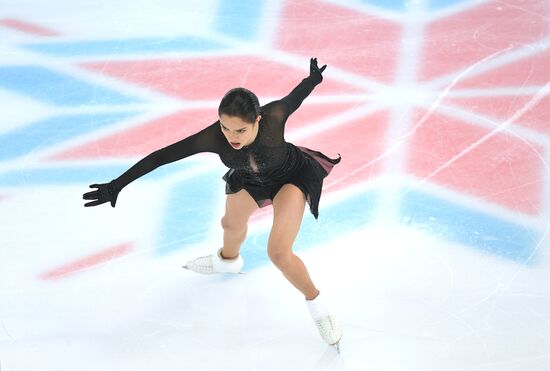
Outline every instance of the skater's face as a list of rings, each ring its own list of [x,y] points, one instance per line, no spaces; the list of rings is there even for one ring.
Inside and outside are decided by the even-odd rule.
[[[221,126],[221,130],[231,146],[235,149],[239,150],[246,146],[250,145],[255,139],[258,132],[260,118],[262,116],[258,115],[254,123],[245,122],[239,117],[222,114],[219,119]]]

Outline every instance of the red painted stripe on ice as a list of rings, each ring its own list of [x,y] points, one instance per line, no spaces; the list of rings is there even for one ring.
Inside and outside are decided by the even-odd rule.
[[[524,86],[542,86],[550,80],[550,50],[549,50],[504,65],[490,70],[470,78],[467,76],[459,82],[454,89],[457,90],[465,88],[470,88],[493,89],[501,87],[515,87],[518,91]]]
[[[497,51],[503,51],[509,48],[517,48],[540,39],[548,34],[546,18],[542,15],[547,13],[547,2],[538,0],[522,0],[520,5],[517,1],[488,1],[462,12],[453,13],[446,17],[439,19],[426,26],[423,51],[424,61],[419,70],[420,80],[429,80],[438,76],[462,70]]]
[[[502,96],[464,97],[458,97],[448,98],[448,102],[453,105],[461,107],[463,109],[475,112],[494,119],[503,120],[508,119],[527,104],[533,97],[528,95],[516,95]],[[544,97],[539,103],[535,105],[521,116],[518,119],[514,124],[542,132],[546,134],[550,134],[550,97]]]
[[[25,33],[30,34],[37,36],[51,37],[60,35],[59,33],[50,29],[34,24],[16,19],[10,18],[0,19],[0,25],[9,28]]]
[[[39,278],[43,280],[53,280],[63,278],[89,268],[109,261],[122,256],[130,252],[133,247],[131,243],[125,243],[96,253],[79,259],[75,261],[68,263],[53,269],[40,275]]]
[[[177,112],[124,130],[102,138],[88,142],[50,157],[53,160],[112,158],[144,155],[178,141],[203,129],[217,120],[217,108],[210,109],[196,109]]]
[[[379,176],[384,170],[384,164],[389,156],[393,156],[392,152],[386,153],[386,136],[388,128],[388,111],[378,111],[352,120],[341,125],[326,129],[322,132],[313,134],[296,142],[297,145],[320,151],[331,157],[337,157],[336,153],[340,153],[342,157],[341,163],[334,167],[332,171],[324,181],[323,192],[330,190],[331,192],[343,189],[353,184],[364,183]]]
[[[109,158],[137,156],[142,156],[180,140],[203,129],[217,120],[217,108],[197,109],[181,111],[138,125],[99,139],[84,143],[76,147],[51,156],[50,160],[62,160]],[[305,104],[295,113],[289,119],[287,123],[287,129],[292,130],[341,113],[353,107],[354,103],[336,103],[332,104],[317,105]]]
[[[311,56],[317,56],[322,64],[328,64],[328,69],[336,67],[380,81],[391,82],[394,77],[398,53],[401,46],[402,27],[399,23],[385,19],[381,19],[369,14],[324,1],[313,0],[285,1],[281,13],[281,21],[276,33],[276,46],[285,51],[303,55],[305,60]]]
[[[523,139],[504,133],[495,134],[477,147],[465,153],[468,146],[488,134],[489,130],[440,114],[432,114],[428,120],[414,132],[409,144],[408,173],[422,179],[431,176],[430,181],[446,186],[459,192],[472,195],[501,205],[513,210],[535,215],[542,211],[543,204],[544,174],[543,161],[540,157],[544,149]],[[442,166],[446,166],[432,176],[430,175]],[[459,158],[451,163],[449,161],[459,154]],[[420,111],[416,113],[420,117],[425,113]],[[442,140],[442,138],[452,138],[452,140]]]
[[[299,109],[292,114],[288,119],[285,125],[285,134],[292,133],[292,130],[301,128],[305,126],[314,125],[318,122],[332,118],[341,115],[357,106],[357,102],[324,103],[322,104],[310,104],[307,99],[302,104]],[[297,140],[296,144],[301,146],[301,140]],[[314,91],[311,96],[316,96],[318,92]],[[326,145],[331,145],[333,141],[329,141]]]
[[[107,75],[161,92],[168,95],[185,99],[220,100],[229,89],[240,86],[246,87],[258,95],[261,101],[264,96],[277,97],[283,97],[308,74],[308,59],[304,58],[304,66],[300,68],[295,68],[267,59],[251,56],[209,56],[202,58],[170,59],[127,61],[107,61],[82,64],[82,67],[95,71],[101,75]],[[323,82],[315,89],[316,95],[351,93],[367,91],[337,81],[327,76]]]

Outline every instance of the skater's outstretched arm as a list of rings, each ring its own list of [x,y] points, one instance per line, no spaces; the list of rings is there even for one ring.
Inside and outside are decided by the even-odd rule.
[[[323,78],[322,73],[326,68],[327,66],[325,65],[320,68],[318,67],[317,58],[310,58],[310,75],[306,78],[302,80],[300,84],[293,89],[287,96],[281,99],[287,106],[289,110],[288,115],[292,114],[301,104],[306,97],[313,91],[314,87],[322,82]]]
[[[209,152],[218,153],[218,149],[220,144],[220,135],[219,122],[216,122],[203,130],[186,138],[154,152],[148,155],[139,161],[120,176],[108,183],[90,185],[90,188],[96,188],[96,190],[84,194],[83,199],[92,201],[85,204],[86,207],[100,205],[109,201],[114,208],[116,203],[119,192],[131,182],[163,165],[174,162],[201,152]]]

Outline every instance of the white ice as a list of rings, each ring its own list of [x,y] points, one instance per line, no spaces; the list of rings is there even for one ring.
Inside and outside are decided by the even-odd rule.
[[[342,229],[340,236],[300,253],[318,287],[345,329],[340,354],[322,342],[310,318],[302,296],[272,264],[264,264],[240,276],[203,276],[181,269],[187,258],[217,249],[222,240],[219,219],[223,214],[223,183],[212,213],[212,233],[200,243],[162,255],[155,253],[167,190],[174,182],[220,164],[214,157],[201,157],[189,161],[188,172],[134,184],[123,192],[124,201],[115,207],[84,208],[81,196],[88,186],[87,182],[0,183],[0,371],[52,370],[56,371],[91,370],[346,370],[497,371],[550,370],[550,263],[548,231],[549,203],[548,135],[537,136],[514,125],[515,115],[499,122],[489,136],[505,131],[531,139],[539,147],[545,201],[540,216],[525,215],[464,196],[464,204],[504,215],[505,219],[540,231],[535,263],[524,264],[453,242],[444,233],[434,234],[399,221],[391,190],[401,170],[406,140],[424,123],[420,120],[406,129],[393,125],[387,148],[374,162],[389,158],[389,178],[378,183],[383,192],[377,219],[360,229],[345,229],[353,220],[334,220],[322,210],[353,194],[370,190],[371,183],[349,185],[349,189],[324,195],[321,216],[327,226]],[[233,39],[214,29],[219,1],[57,1],[20,0],[0,3],[0,19],[21,19],[59,32],[64,41],[200,35],[249,52],[268,50],[282,2],[267,0],[262,18],[261,37],[249,41]],[[20,46],[47,41],[29,33],[0,25],[0,66],[38,65],[92,79],[91,74],[74,66],[89,59],[85,56],[60,58],[31,51]],[[0,86],[0,135],[58,114],[123,110],[119,107],[60,107],[35,100]],[[410,89],[415,65],[399,68],[396,86],[389,88],[371,80],[364,83],[374,90],[370,104],[348,112],[358,115],[376,105],[394,107],[390,120],[395,124],[401,116],[409,119],[409,103],[424,105],[428,112],[445,98],[426,90],[416,95]],[[53,148],[41,145],[16,158],[0,160],[0,178],[18,172],[23,180],[33,170],[96,165],[93,160],[48,163],[45,158],[59,151],[134,124],[130,121],[97,133],[89,133]],[[108,247],[131,242],[135,246],[129,253],[53,280],[41,279],[39,275]],[[187,103],[137,86],[131,93],[145,101],[131,107],[151,111],[185,107]],[[406,185],[442,196],[448,191],[429,183],[443,168],[437,169],[428,178],[408,180]],[[378,11],[366,2],[348,0],[329,2],[362,11]],[[514,113],[518,117],[548,95],[547,88],[540,88],[528,104]],[[473,141],[442,167],[448,166],[483,143]],[[466,70],[445,78],[441,95],[453,93],[453,80]],[[356,79],[352,73],[336,68],[333,76],[349,83]],[[250,233],[268,230],[270,218],[251,225]],[[293,66],[300,66],[301,55],[276,55]],[[413,22],[410,26],[412,49],[421,32]],[[106,86],[132,90],[131,85],[105,79]],[[115,165],[128,166],[139,158],[113,159]],[[129,56],[107,55],[88,60],[117,60]],[[363,98],[351,95],[335,98],[356,103]],[[308,132],[296,130],[292,138],[304,138]],[[316,130],[325,130],[332,122],[321,122]],[[172,220],[176,227],[194,220]],[[472,6],[483,2],[465,1],[458,6]],[[382,16],[398,18],[387,11],[379,11]],[[331,100],[318,95],[317,103]],[[235,23],[244,21],[235,13]],[[187,56],[173,52],[169,57]],[[199,104],[215,107],[210,101]]]

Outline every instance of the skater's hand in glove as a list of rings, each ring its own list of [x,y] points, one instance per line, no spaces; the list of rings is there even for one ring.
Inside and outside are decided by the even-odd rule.
[[[90,188],[97,188],[97,190],[86,193],[83,195],[83,199],[88,200],[92,200],[92,202],[89,202],[84,205],[85,207],[96,206],[110,201],[112,207],[116,207],[115,206],[119,191],[114,185],[112,181],[111,183],[100,184],[96,184],[90,185]]]
[[[315,84],[319,84],[323,79],[322,72],[326,69],[327,65],[325,65],[320,68],[318,66],[317,58],[311,58],[310,61],[310,77],[313,81]]]

